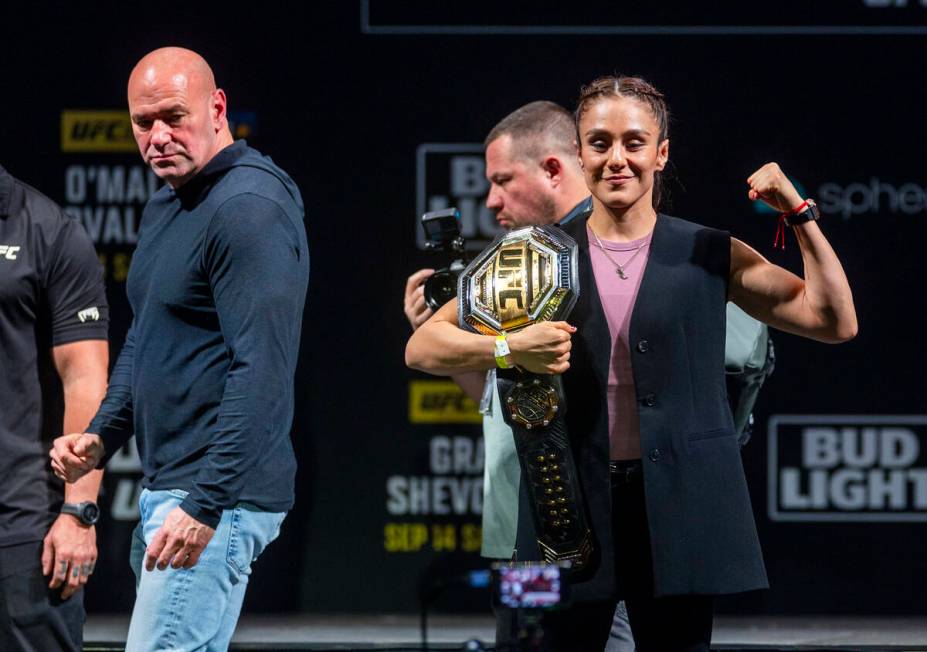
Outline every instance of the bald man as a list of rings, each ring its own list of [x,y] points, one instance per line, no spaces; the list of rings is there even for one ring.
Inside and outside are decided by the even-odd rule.
[[[59,437],[51,453],[53,470],[68,482],[101,465],[135,433],[145,478],[140,501],[141,520],[133,538],[131,561],[137,580],[137,594],[126,650],[227,650],[239,615],[253,561],[275,537],[294,499],[295,460],[289,436],[293,412],[293,384],[309,270],[303,203],[296,185],[281,168],[242,141],[233,142],[226,119],[226,94],[216,86],[211,68],[199,54],[180,48],[162,48],[147,55],[133,68],[128,85],[128,102],[135,137],[144,160],[167,184],[150,199],[141,219],[138,244],[126,285],[134,318],[102,405],[86,432]]]

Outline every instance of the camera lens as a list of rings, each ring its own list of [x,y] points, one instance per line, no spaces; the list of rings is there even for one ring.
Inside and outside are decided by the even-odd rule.
[[[442,269],[437,271],[424,282],[424,297],[428,306],[433,310],[437,310],[457,295],[457,281],[459,273],[448,269]]]

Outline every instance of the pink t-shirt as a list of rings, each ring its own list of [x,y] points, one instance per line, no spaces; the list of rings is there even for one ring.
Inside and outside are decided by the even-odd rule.
[[[652,232],[645,237],[634,241],[620,243],[602,240],[602,244],[612,259],[621,265],[626,278],[621,278],[614,264],[599,247],[595,236],[587,223],[590,257],[599,296],[609,328],[612,343],[607,392],[610,446],[610,457],[614,460],[640,459],[640,430],[635,387],[630,358],[629,331],[631,316],[649,255]]]

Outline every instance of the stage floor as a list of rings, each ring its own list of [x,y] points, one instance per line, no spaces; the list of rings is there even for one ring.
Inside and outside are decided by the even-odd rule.
[[[898,650],[927,652],[927,617],[743,617],[717,616],[715,622],[712,648],[719,650]],[[281,616],[243,616],[233,641],[231,650],[420,650],[419,621],[415,616],[306,614]],[[466,615],[456,616],[441,614],[429,618],[429,648],[458,651],[466,641],[477,638],[491,648],[494,635],[494,622],[490,617]],[[128,616],[89,615],[85,629],[85,650],[115,650],[125,640],[128,627]]]

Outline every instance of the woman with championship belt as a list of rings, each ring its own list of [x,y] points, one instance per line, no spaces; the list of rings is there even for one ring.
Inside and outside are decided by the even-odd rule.
[[[767,163],[747,179],[749,199],[765,202],[781,214],[780,224],[791,227],[798,241],[804,264],[803,278],[773,264],[729,233],[659,213],[660,178],[669,158],[668,111],[663,95],[647,82],[637,77],[602,77],[583,87],[575,114],[579,157],[594,206],[588,218],[574,220],[563,228],[579,244],[579,298],[567,322],[541,322],[507,336],[510,353],[506,362],[536,373],[561,373],[569,406],[566,423],[589,515],[596,553],[588,567],[574,578],[572,607],[544,614],[544,649],[601,652],[606,644],[616,600],[625,598],[637,649],[641,652],[709,651],[714,596],[765,588],[767,581],[725,386],[724,367],[726,302],[731,300],[749,314],[775,328],[824,342],[843,342],[856,336],[857,322],[850,288],[840,263],[817,224],[819,213],[813,201],[800,196],[776,163]],[[457,303],[452,300],[412,335],[405,354],[409,366],[441,376],[496,366],[494,337],[466,332],[457,326]],[[516,559],[539,559],[530,518],[520,518]]]

